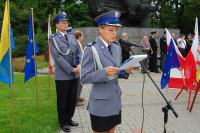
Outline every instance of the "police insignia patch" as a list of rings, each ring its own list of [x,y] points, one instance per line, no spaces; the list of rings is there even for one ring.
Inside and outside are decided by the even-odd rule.
[[[55,33],[51,35],[53,36],[51,37],[55,37],[57,34],[57,33]]]
[[[117,11],[115,11],[115,17],[119,17],[119,12]]]

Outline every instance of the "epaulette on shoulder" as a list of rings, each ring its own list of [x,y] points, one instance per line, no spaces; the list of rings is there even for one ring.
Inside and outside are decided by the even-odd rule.
[[[93,42],[87,43],[87,46],[91,46],[90,47],[96,43],[94,40]]]
[[[72,34],[73,33],[71,29],[70,31],[67,31],[68,34]]]
[[[57,33],[55,33],[51,35],[53,36],[51,37],[55,37],[57,34]]]
[[[113,42],[114,44],[119,45],[121,45],[117,42]]]
[[[72,34],[72,27],[68,27],[67,32],[68,34]]]

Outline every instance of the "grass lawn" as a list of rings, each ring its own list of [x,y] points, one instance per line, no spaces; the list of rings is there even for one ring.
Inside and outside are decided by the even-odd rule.
[[[14,95],[15,105],[16,127],[16,133],[55,133],[58,129],[57,111],[56,107],[56,103],[55,88],[54,80],[52,77],[51,79],[50,97],[48,94],[48,76],[38,76],[39,99],[40,105],[39,103],[39,108],[37,111],[36,107],[35,92],[35,78],[32,78],[28,83],[24,84],[24,74],[19,73],[15,73],[14,84]],[[0,133],[12,133],[12,121],[11,100],[10,91],[9,87],[1,83],[0,84]]]

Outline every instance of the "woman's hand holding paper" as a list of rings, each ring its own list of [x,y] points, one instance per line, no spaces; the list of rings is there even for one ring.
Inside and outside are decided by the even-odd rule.
[[[107,76],[113,76],[119,72],[119,68],[111,66],[107,67],[106,66],[105,71]]]
[[[130,74],[130,72],[131,74],[134,69],[133,67],[127,67],[129,68],[125,69],[125,72]]]

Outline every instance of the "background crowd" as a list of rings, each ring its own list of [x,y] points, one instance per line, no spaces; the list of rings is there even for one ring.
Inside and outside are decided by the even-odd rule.
[[[122,49],[122,61],[124,61],[129,58],[130,55],[139,54],[147,54],[148,56],[149,57],[141,62],[141,63],[143,67],[141,67],[141,72],[143,73],[145,72],[144,69],[148,70],[151,72],[160,73],[164,68],[166,57],[169,45],[167,43],[166,34],[165,30],[162,35],[163,36],[158,36],[156,31],[153,31],[152,30],[151,35],[144,34],[142,38],[142,40],[139,44],[135,44],[134,41],[135,40],[131,41],[128,39],[128,33],[124,32],[119,40],[120,45]],[[186,34],[174,35],[176,34],[172,32],[171,35],[173,38],[177,46],[181,53],[184,58],[186,57],[192,45],[194,34],[191,34],[191,33],[184,35]],[[134,52],[137,48],[137,52],[135,54]],[[155,41],[158,39],[160,41]]]

